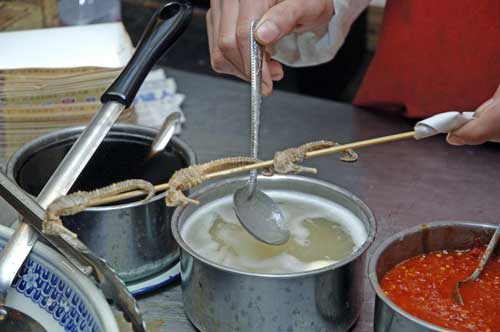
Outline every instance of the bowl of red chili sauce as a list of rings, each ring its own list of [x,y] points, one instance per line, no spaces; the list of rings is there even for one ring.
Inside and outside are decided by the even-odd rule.
[[[487,332],[500,332],[500,248],[496,249],[495,254],[481,276],[477,281],[462,286],[461,293],[464,300],[463,306],[453,301],[452,293],[455,283],[468,277],[476,267],[496,227],[497,226],[472,222],[452,222],[446,221],[426,224],[403,231],[392,236],[379,245],[372,256],[369,265],[369,278],[376,295],[374,330],[378,332],[428,332],[432,331]]]

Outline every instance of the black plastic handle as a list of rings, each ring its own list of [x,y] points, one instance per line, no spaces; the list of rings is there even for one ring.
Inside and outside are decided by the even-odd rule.
[[[186,0],[175,0],[170,1],[157,11],[149,23],[139,42],[135,52],[126,66],[115,81],[111,85],[101,97],[101,102],[104,103],[111,101],[115,101],[123,104],[126,108],[130,106],[134,99],[138,90],[149,72],[156,63],[182,34],[187,27],[191,19],[192,13],[192,6],[190,2]]]

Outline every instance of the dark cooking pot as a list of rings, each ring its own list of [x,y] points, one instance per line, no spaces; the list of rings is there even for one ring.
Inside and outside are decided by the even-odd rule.
[[[178,247],[170,232],[170,221],[173,209],[165,206],[164,199],[165,193],[160,193],[148,202],[126,201],[116,205],[90,208],[74,216],[64,217],[63,221],[68,228],[77,233],[79,237],[89,248],[102,257],[114,268],[122,279],[127,282],[134,281],[147,277],[174,264],[178,257]],[[122,124],[114,126],[78,179],[71,191],[96,189],[125,179],[136,178],[144,179],[156,184],[167,182],[175,171],[195,163],[195,156],[191,148],[179,138],[174,137],[164,151],[158,157],[148,160],[146,156],[157,130],[139,126]],[[84,127],[75,127],[57,131],[43,136],[25,145],[12,156],[7,165],[7,172],[21,187],[34,196],[38,194],[53,172],[82,131]]]

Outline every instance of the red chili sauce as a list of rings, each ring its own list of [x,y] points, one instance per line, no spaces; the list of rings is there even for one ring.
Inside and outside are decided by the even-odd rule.
[[[475,269],[485,249],[481,247],[463,251],[439,251],[414,257],[399,264],[387,273],[381,282],[381,286],[387,296],[396,304],[407,312],[423,320],[441,327],[458,331],[477,332],[500,332],[500,257],[493,257],[478,280],[461,286],[461,294],[465,305],[456,304],[452,298],[453,289],[456,282],[469,276]]]

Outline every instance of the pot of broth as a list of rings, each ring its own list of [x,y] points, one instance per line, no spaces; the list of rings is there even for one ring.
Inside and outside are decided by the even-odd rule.
[[[170,228],[170,220],[174,209],[166,207],[164,201],[165,193],[160,193],[147,202],[129,201],[119,202],[119,204],[89,208],[79,214],[62,218],[64,224],[77,235],[88,247],[107,261],[125,282],[141,280],[171,267],[179,257],[178,247],[172,236]],[[143,179],[155,184],[167,182],[175,171],[195,163],[195,156],[191,148],[179,138],[173,137],[166,149],[152,159],[147,157],[152,142],[157,132],[153,129],[134,125],[119,124],[113,127],[70,191],[91,190],[131,178]],[[33,196],[37,195],[79,135],[83,131],[83,127],[73,127],[45,135],[25,145],[12,156],[7,165],[7,172],[21,187]]]
[[[224,180],[197,190],[190,196],[200,201],[200,205],[179,207],[174,213],[172,221],[173,234],[181,249],[181,271],[184,308],[191,322],[201,331],[260,331],[348,331],[358,318],[363,297],[363,285],[366,251],[374,239],[376,228],[375,218],[367,206],[350,192],[326,182],[299,176],[275,176],[271,177],[259,177],[258,187],[271,197],[282,209],[290,225],[291,235],[289,242],[279,246],[268,245],[258,241],[248,234],[238,222],[233,210],[232,194],[246,183],[247,177]]]
[[[463,332],[476,331],[499,331],[498,305],[500,298],[499,280],[500,276],[500,247],[496,248],[495,254],[479,279],[462,287],[463,305],[457,303],[451,298],[456,281],[465,279],[476,267],[496,227],[491,225],[468,222],[450,222],[446,221],[426,224],[397,233],[383,242],[375,251],[369,262],[369,279],[376,293],[374,331],[379,332],[400,332],[459,331]]]

